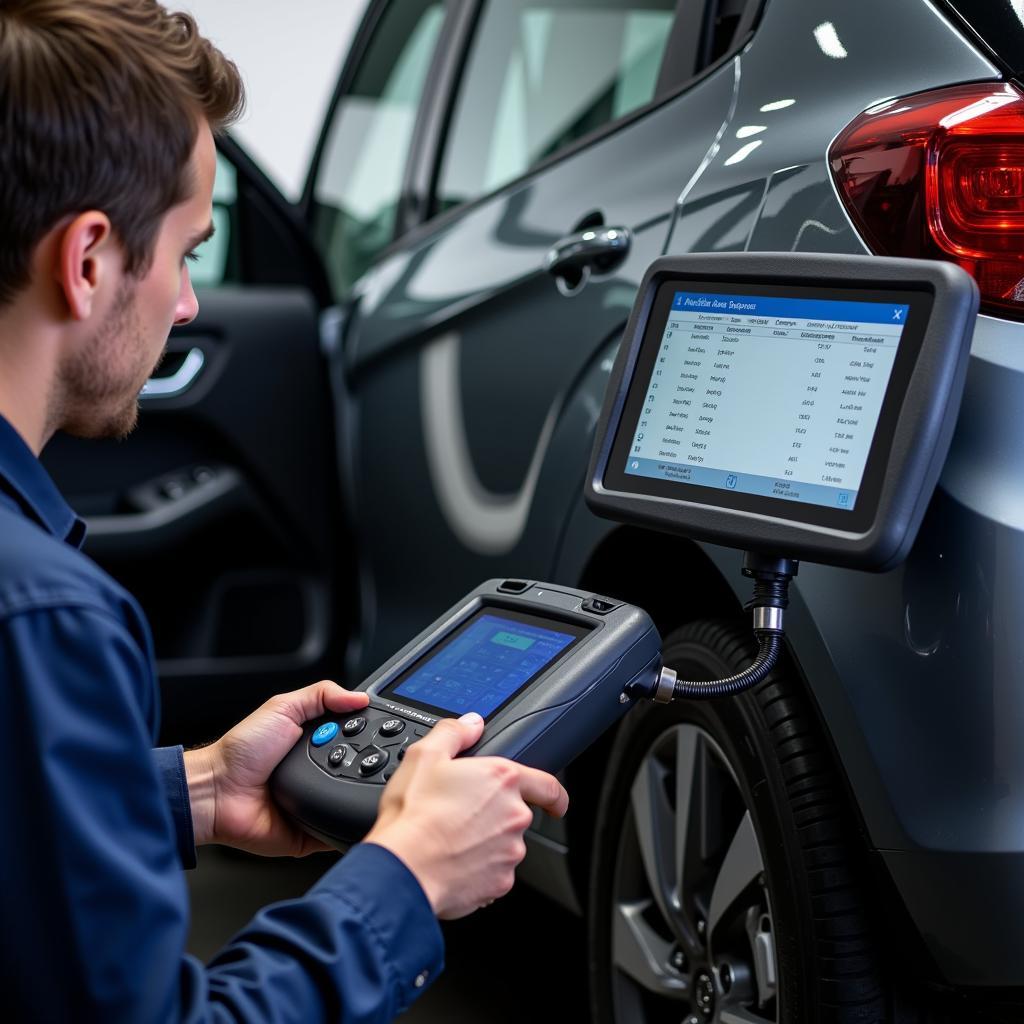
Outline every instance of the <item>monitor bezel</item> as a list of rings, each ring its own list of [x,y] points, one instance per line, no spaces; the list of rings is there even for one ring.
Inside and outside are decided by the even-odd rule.
[[[962,397],[979,298],[977,284],[963,269],[945,262],[813,253],[743,253],[692,254],[658,258],[644,275],[614,363],[597,427],[583,495],[590,509],[605,518],[743,550],[882,572],[900,562],[909,552],[947,454]],[[931,312],[894,426],[878,494],[857,520],[869,526],[830,525],[778,515],[769,510],[755,511],[715,503],[716,489],[706,488],[701,500],[683,500],[646,492],[633,482],[646,479],[621,473],[625,480],[607,474],[642,344],[662,283],[681,279],[704,288],[709,282],[727,283],[734,293],[755,284],[800,287],[821,287],[883,293],[929,292],[932,297]]]

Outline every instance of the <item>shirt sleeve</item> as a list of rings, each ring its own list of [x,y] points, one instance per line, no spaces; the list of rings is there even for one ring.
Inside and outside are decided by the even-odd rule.
[[[438,923],[418,882],[400,860],[380,846],[361,844],[353,848],[305,897],[265,907],[210,964],[203,976],[197,973],[189,988],[207,985],[207,996],[197,1002],[231,1007],[231,1020],[275,1020],[280,1007],[304,1007],[304,1012],[279,1019],[342,1021],[349,1024],[389,1021],[407,1009],[443,968],[443,945]]]
[[[0,768],[0,797],[8,825],[0,839],[0,920],[18,924],[0,929],[0,970],[12,1019],[128,1022],[342,1021],[346,1024],[382,1024],[401,1012],[433,980],[443,964],[440,929],[415,878],[396,858],[380,847],[358,846],[304,897],[265,908],[207,967],[187,955],[188,899],[181,870],[180,829],[176,829],[158,765],[170,755],[153,753],[139,690],[150,683],[150,663],[130,634],[112,613],[88,607],[64,607],[13,614],[0,621]]]
[[[192,814],[183,757],[183,748],[178,746],[153,749],[153,758],[170,812],[175,834],[177,850],[182,866],[187,870],[195,869],[197,862]]]

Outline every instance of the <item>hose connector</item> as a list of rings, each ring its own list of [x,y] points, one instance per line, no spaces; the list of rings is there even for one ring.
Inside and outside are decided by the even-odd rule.
[[[651,695],[651,699],[656,703],[665,704],[669,703],[674,699],[677,676],[676,670],[662,666],[658,677],[655,689]]]
[[[777,662],[783,643],[784,612],[788,604],[788,584],[798,570],[798,561],[749,552],[744,555],[743,574],[754,580],[754,594],[747,607],[752,613],[754,634],[758,644],[758,655],[747,668],[727,678],[716,680],[680,680],[671,668],[662,668],[653,688],[643,695],[658,703],[668,703],[674,699],[702,699],[736,695],[761,683],[769,674]]]
[[[753,614],[753,628],[756,633],[764,631],[780,633],[784,632],[784,610],[778,607],[770,606],[754,606],[752,610]]]

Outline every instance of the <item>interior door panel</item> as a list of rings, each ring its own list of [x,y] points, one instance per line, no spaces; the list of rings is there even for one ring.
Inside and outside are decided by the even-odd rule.
[[[158,386],[140,399],[140,425],[126,441],[87,442],[58,435],[47,449],[43,459],[59,486],[90,527],[84,549],[140,599],[152,625],[164,701],[163,740],[190,743],[213,736],[272,693],[302,685],[328,672],[335,646],[338,494],[331,406],[320,349],[317,306],[303,288],[216,288],[201,294],[197,321],[172,333],[165,360],[154,376]]]

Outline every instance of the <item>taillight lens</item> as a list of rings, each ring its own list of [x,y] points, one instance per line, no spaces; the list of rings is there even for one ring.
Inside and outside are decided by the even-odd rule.
[[[1024,321],[1024,94],[1011,84],[977,83],[938,90],[880,104],[860,115],[834,140],[829,156],[840,194],[869,247],[880,254],[952,260],[974,275],[981,291],[983,311]]]

